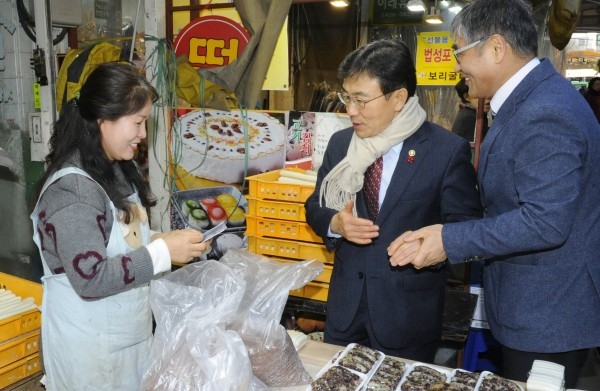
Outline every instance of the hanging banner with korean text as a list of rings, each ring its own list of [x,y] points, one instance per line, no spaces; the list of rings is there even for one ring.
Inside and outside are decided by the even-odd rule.
[[[449,32],[441,31],[439,32],[422,32],[418,34],[416,54],[417,84],[423,86],[454,86],[460,78],[459,74],[454,70],[456,62],[452,52],[452,46],[453,42]]]
[[[416,12],[410,11],[407,7],[408,0],[373,0],[369,3],[371,4],[370,13],[370,21],[372,25],[416,25],[423,24],[423,20],[424,12]]]

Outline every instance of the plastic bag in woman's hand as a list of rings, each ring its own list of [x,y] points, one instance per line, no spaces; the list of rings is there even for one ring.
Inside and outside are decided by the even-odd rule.
[[[247,347],[252,365],[253,374],[270,387],[283,387],[310,383],[312,379],[302,364],[299,357],[287,332],[280,323],[290,290],[299,289],[323,272],[323,263],[316,261],[304,261],[280,263],[246,251],[231,249],[219,260],[238,273],[247,284],[239,310],[232,320],[229,328],[239,333]]]

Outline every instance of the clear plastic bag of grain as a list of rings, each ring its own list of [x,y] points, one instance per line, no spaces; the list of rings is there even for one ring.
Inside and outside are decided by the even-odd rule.
[[[239,333],[226,329],[226,323],[237,311],[242,300],[245,288],[245,282],[228,267],[216,261],[210,260],[188,265],[151,282],[150,302],[156,322],[156,328],[152,345],[149,367],[143,377],[141,390],[150,391],[192,390],[197,391],[227,390],[236,391],[264,391],[268,388],[254,376],[246,347]]]
[[[280,323],[290,290],[299,289],[323,272],[323,264],[315,260],[281,263],[243,250],[231,249],[219,261],[235,271],[245,282],[246,286],[240,307],[229,324],[229,328],[238,332],[247,347],[254,375],[269,387],[283,387],[310,384],[313,379],[304,367],[288,333]]]

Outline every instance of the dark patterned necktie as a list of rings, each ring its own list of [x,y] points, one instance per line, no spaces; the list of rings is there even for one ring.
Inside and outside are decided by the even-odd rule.
[[[364,184],[363,186],[367,205],[370,219],[374,221],[376,220],[379,210],[379,193],[383,168],[383,156],[381,156],[370,166],[369,166],[365,173]]]

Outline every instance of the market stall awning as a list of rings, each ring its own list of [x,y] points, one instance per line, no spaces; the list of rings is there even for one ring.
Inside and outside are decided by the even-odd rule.
[[[200,74],[205,78],[216,84],[223,86],[235,92],[239,102],[242,107],[253,109],[257,106],[257,102],[276,46],[279,35],[289,12],[293,0],[232,0],[247,31],[251,34],[251,38],[243,52],[233,63],[226,66],[200,69]]]

